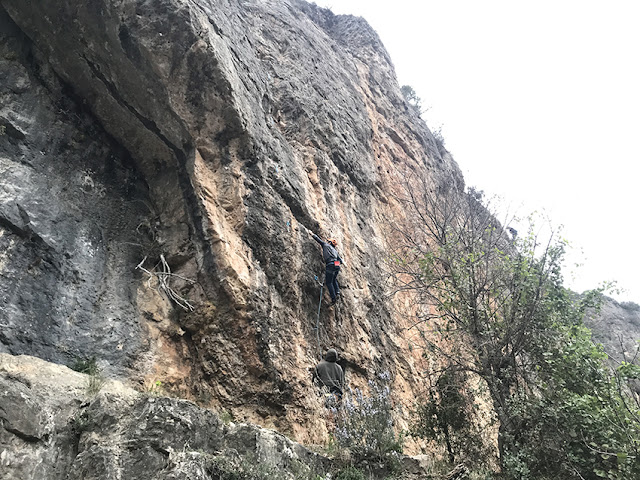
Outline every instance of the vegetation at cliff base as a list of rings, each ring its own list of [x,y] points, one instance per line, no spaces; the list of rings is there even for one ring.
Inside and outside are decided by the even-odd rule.
[[[369,393],[367,394],[357,388],[347,392],[340,407],[332,410],[336,418],[335,438],[338,445],[342,448],[348,450],[351,460],[357,464],[361,463],[373,462],[384,465],[391,472],[397,470],[398,454],[402,453],[403,443],[403,436],[394,431],[393,408],[389,383],[391,379],[389,374],[385,372],[377,375],[368,381]]]
[[[474,415],[478,413],[477,407],[468,389],[468,374],[460,369],[452,368],[445,368],[436,374],[431,387],[417,404],[413,413],[413,420],[410,436],[432,440],[445,445],[448,462],[452,465],[462,457],[470,459],[485,458],[490,455],[483,441],[481,431],[474,421]]]
[[[413,434],[443,443],[450,461],[466,459],[468,463],[490,467],[490,459],[477,454],[482,441],[476,434],[474,407],[476,400],[484,398],[493,408],[497,433],[497,461],[501,479],[640,479],[640,409],[636,399],[629,394],[628,381],[638,376],[634,365],[612,370],[601,347],[594,344],[582,320],[588,308],[597,308],[601,291],[597,290],[578,296],[564,288],[561,267],[567,243],[556,235],[542,240],[533,221],[522,235],[501,225],[478,191],[459,192],[441,185],[438,189],[418,178],[412,178],[397,199],[409,214],[406,221],[392,225],[394,242],[390,268],[397,291],[409,292],[416,300],[414,325],[427,355],[435,366],[435,385],[417,407]]]

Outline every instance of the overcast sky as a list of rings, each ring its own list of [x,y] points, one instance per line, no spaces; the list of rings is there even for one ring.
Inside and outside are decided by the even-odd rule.
[[[555,226],[564,225],[564,236],[574,245],[570,263],[583,262],[582,268],[565,268],[566,283],[579,292],[605,281],[614,280],[627,291],[613,297],[640,303],[640,272],[638,196],[637,186],[640,168],[640,0],[538,0],[529,2],[512,0],[319,0],[314,3],[331,9],[334,13],[361,16],[378,32],[394,63],[400,84],[412,85],[428,111],[423,116],[433,131],[441,126],[446,146],[462,169],[467,183],[499,197],[521,216],[536,210],[547,212]]]

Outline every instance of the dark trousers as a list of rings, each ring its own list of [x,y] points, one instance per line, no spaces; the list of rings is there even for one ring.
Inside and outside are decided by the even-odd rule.
[[[339,274],[340,268],[339,266],[327,265],[325,275],[325,284],[328,290],[331,297],[332,301],[335,301],[339,293],[339,286],[337,280],[337,275]]]

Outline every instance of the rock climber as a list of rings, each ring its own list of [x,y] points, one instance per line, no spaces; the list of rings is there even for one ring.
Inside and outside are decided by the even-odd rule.
[[[332,348],[327,351],[324,359],[318,363],[314,371],[314,378],[320,385],[328,388],[330,393],[334,394],[340,400],[342,397],[344,386],[344,372],[341,366],[336,363],[338,359],[338,354],[336,350]]]
[[[322,254],[326,266],[325,275],[325,284],[329,292],[331,299],[331,305],[334,305],[338,300],[340,292],[337,277],[340,271],[340,267],[344,264],[336,249],[337,245],[337,241],[335,239],[331,238],[325,242],[315,234],[311,232],[311,236],[322,246]]]

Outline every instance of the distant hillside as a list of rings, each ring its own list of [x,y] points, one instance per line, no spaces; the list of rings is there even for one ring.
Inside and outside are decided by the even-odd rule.
[[[587,325],[592,329],[594,340],[602,344],[611,358],[617,362],[624,360],[630,361],[636,354],[640,337],[640,305],[633,302],[624,302],[620,303],[613,299],[607,297],[604,302],[599,313],[588,315],[585,320]]]

